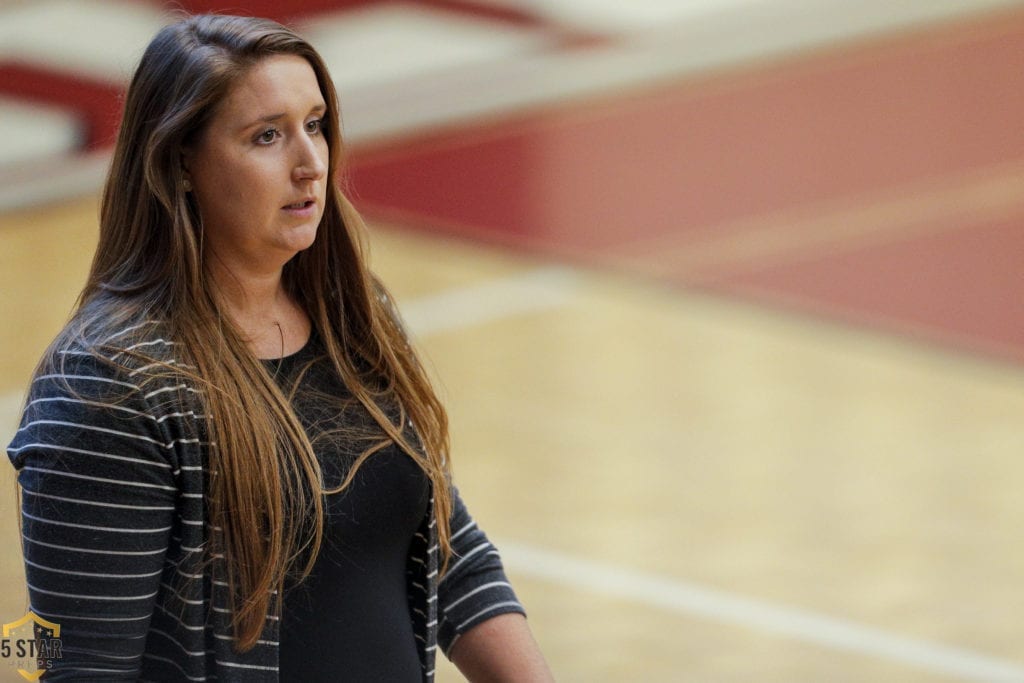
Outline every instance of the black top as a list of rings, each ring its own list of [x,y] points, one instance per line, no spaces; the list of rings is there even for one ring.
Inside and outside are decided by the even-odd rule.
[[[369,457],[346,490],[326,496],[324,539],[311,576],[285,591],[280,636],[280,673],[282,681],[422,681],[406,588],[406,571],[410,542],[425,513],[429,497],[428,481],[421,468],[393,444]],[[340,485],[355,459],[373,440],[359,439],[375,426],[365,409],[355,401],[329,363],[315,332],[304,348],[292,356],[265,362],[286,393],[302,370],[312,361],[291,403],[311,439],[328,487]]]

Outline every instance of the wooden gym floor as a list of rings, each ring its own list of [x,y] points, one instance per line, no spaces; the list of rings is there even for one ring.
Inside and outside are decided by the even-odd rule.
[[[457,481],[474,515],[497,543],[559,681],[654,681],[1024,681],[1024,495],[1024,292],[1023,89],[1024,15],[1020,9],[758,65],[689,77],[402,136],[379,136],[353,148],[354,193],[372,220],[372,264],[393,290],[451,412]],[[96,193],[0,213],[0,441],[8,442],[33,363],[64,320],[85,275],[95,237]],[[0,586],[0,622],[25,612],[12,470],[0,467]],[[460,680],[450,665],[441,664],[440,681]]]

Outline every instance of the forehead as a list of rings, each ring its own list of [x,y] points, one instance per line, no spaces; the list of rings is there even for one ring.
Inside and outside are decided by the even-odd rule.
[[[249,119],[270,113],[296,113],[300,116],[306,116],[310,109],[325,103],[313,68],[307,60],[297,55],[274,55],[261,60],[248,69],[230,89],[214,117],[240,117]]]

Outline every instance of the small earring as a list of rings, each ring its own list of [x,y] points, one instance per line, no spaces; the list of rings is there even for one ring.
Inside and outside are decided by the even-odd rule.
[[[187,178],[186,177],[183,181],[183,188],[186,193],[191,192],[193,188],[192,189],[192,185],[191,181]]]

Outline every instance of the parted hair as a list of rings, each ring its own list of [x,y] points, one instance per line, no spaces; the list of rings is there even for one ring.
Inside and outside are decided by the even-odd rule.
[[[164,27],[148,45],[127,90],[122,120],[102,198],[98,247],[72,319],[51,349],[51,360],[64,348],[85,345],[98,356],[141,356],[142,351],[100,347],[97,342],[142,319],[159,321],[174,341],[177,364],[147,363],[151,377],[179,372],[198,386],[197,399],[207,417],[210,456],[206,513],[213,532],[208,552],[222,554],[232,597],[235,646],[242,651],[254,646],[263,629],[267,612],[281,609],[273,594],[291,577],[303,578],[311,569],[323,536],[323,495],[328,492],[310,442],[284,393],[222,308],[204,263],[203,226],[193,196],[183,189],[182,150],[198,137],[230,90],[255,63],[274,55],[299,55],[311,64],[327,106],[324,131],[329,147],[328,195],[315,242],[284,265],[285,290],[305,309],[322,340],[329,360],[354,396],[372,416],[377,436],[359,455],[342,487],[347,486],[358,466],[382,448],[394,444],[421,466],[431,483],[442,557],[450,556],[450,480],[447,417],[408,339],[386,290],[367,268],[362,220],[338,186],[342,148],[338,99],[326,65],[311,45],[292,30],[263,18],[198,14]]]

